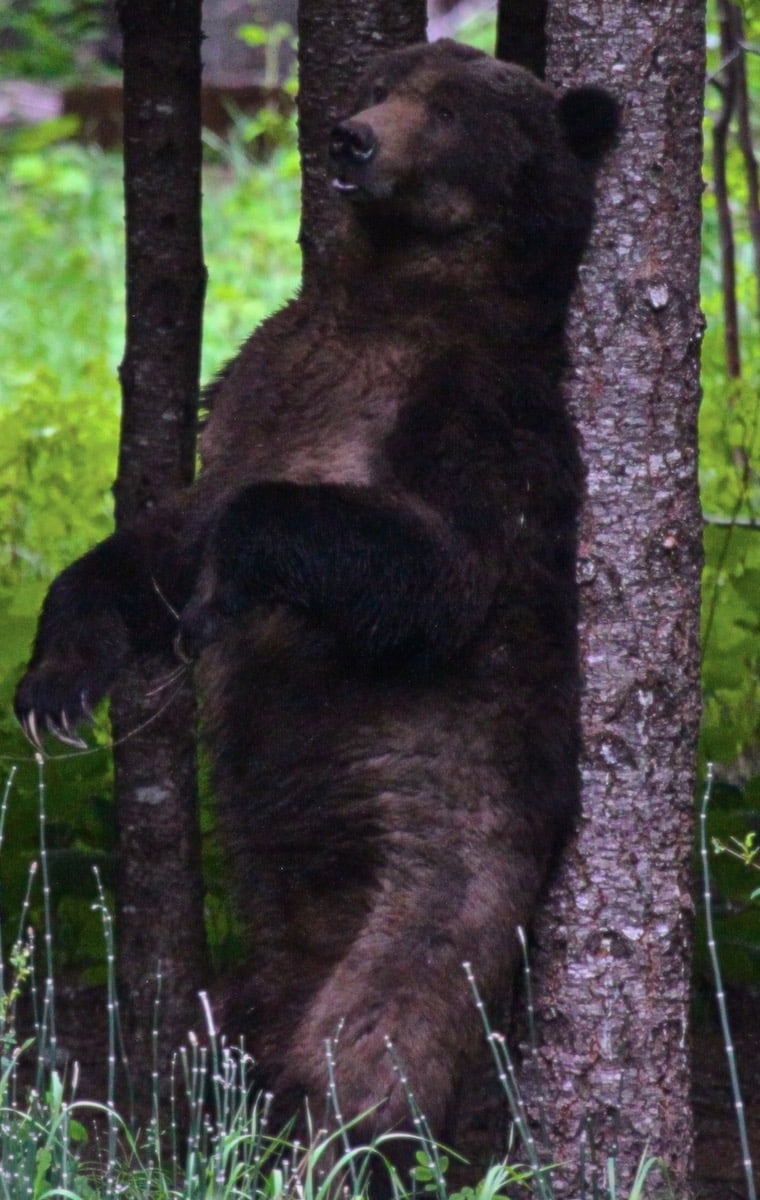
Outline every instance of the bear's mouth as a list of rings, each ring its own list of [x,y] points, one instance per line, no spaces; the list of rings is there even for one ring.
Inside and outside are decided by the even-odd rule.
[[[357,192],[359,189],[359,185],[340,176],[336,176],[332,178],[331,185],[334,190],[342,194],[347,195]]]

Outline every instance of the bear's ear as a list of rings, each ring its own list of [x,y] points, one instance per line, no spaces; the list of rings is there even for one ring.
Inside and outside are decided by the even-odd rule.
[[[571,89],[561,96],[558,106],[560,120],[567,143],[578,157],[590,160],[598,160],[611,148],[616,139],[620,123],[620,105],[614,97],[602,88],[588,86]]]

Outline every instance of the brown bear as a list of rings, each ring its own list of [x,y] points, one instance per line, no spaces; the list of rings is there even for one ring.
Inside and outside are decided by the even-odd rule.
[[[461,964],[469,959],[484,999],[497,1012],[507,997],[519,954],[516,926],[526,926],[579,803],[575,547],[582,474],[576,439],[561,391],[566,310],[592,221],[594,169],[615,135],[618,105],[600,88],[576,88],[559,97],[527,72],[446,40],[381,56],[360,86],[350,114],[332,130],[328,152],[335,203],[351,206],[351,231],[323,290],[305,293],[263,324],[210,389],[201,478],[185,496],[113,535],[61,574],[46,598],[30,668],[17,690],[16,712],[35,743],[43,731],[66,736],[108,689],[128,657],[179,645],[197,658],[222,831],[250,944],[249,970],[227,1019],[229,1032],[243,1033],[283,1116],[308,1100],[315,1123],[326,1119],[326,1042],[334,1041],[334,1084],[345,1121],[368,1111],[361,1133],[411,1126],[399,1064],[435,1136],[451,1137],[459,1084],[484,1034]]]

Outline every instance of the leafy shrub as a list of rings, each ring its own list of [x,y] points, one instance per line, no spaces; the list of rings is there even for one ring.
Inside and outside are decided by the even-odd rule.
[[[9,76],[47,79],[70,75],[74,70],[83,46],[102,36],[104,4],[101,0],[9,0],[3,7],[0,19],[0,36],[2,43],[4,73]]]

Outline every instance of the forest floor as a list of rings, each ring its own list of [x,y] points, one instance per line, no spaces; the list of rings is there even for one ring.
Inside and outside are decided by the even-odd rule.
[[[747,1200],[747,1189],[723,1039],[716,1020],[714,1024],[702,1023],[693,1030],[693,1094],[696,1140],[695,1200]],[[751,1153],[756,1173],[760,1173],[760,1023],[756,1007],[756,998],[742,997],[731,1016],[734,1045],[744,1104]]]
[[[705,1017],[693,1028],[693,1094],[696,1140],[695,1200],[747,1200],[747,1189],[723,1039],[716,1018]],[[79,1066],[78,1098],[105,1100],[108,1033],[105,997],[101,988],[63,987],[56,992],[57,1034],[60,1060]],[[732,1024],[737,1063],[742,1087],[751,1152],[756,1171],[760,1171],[760,1021],[757,1016],[756,996],[732,996]]]

